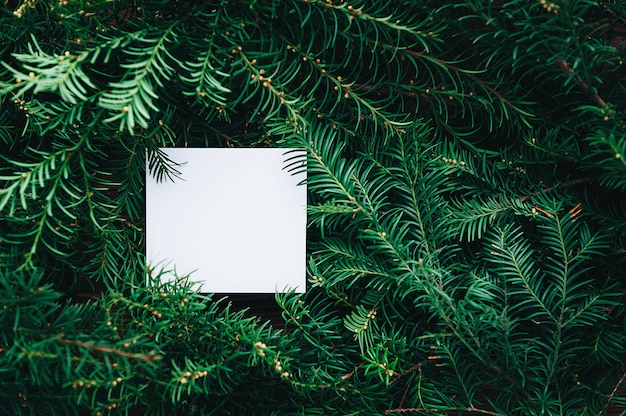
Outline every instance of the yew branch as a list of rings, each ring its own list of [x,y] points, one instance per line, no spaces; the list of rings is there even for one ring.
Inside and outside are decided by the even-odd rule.
[[[100,352],[107,354],[112,354],[120,356],[134,359],[138,359],[142,361],[149,362],[154,362],[160,360],[162,357],[154,352],[151,352],[147,354],[133,353],[121,350],[117,348],[98,345],[84,342],[76,340],[70,340],[62,337],[58,337],[57,340],[62,343],[70,345],[74,345],[79,347],[88,349]]]

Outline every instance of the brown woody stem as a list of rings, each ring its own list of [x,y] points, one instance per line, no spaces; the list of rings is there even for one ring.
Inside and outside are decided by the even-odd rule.
[[[129,358],[138,359],[142,361],[151,362],[158,361],[161,357],[153,352],[146,354],[132,353],[121,350],[117,348],[107,347],[84,342],[75,340],[69,340],[62,337],[58,337],[57,340],[62,343],[70,345],[74,345],[79,347],[101,352],[107,354],[112,354],[120,356]]]

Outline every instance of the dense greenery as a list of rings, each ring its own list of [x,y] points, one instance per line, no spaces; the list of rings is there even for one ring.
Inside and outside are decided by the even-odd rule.
[[[0,406],[3,414],[366,414],[596,415],[625,402],[619,395],[625,385],[626,185],[626,4],[618,0],[367,1],[319,0],[127,1],[7,1],[0,8],[0,329]],[[162,269],[144,262],[143,184],[147,158],[151,174],[166,177],[173,166],[158,147],[199,147],[278,146],[306,148],[309,198],[309,292],[276,294],[285,324],[273,326],[231,310],[226,299],[196,293],[184,275],[175,283],[161,282]],[[100,298],[78,303],[77,293],[90,285],[105,288]],[[173,215],[185,215],[185,207],[172,206]],[[155,275],[147,286],[143,280],[148,269]]]

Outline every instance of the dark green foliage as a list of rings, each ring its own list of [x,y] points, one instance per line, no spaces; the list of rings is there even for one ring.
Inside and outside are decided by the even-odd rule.
[[[0,6],[0,214],[0,377],[3,412],[9,414],[401,414],[604,415],[608,406],[622,405],[625,378],[626,156],[626,7],[618,1],[319,1],[315,0],[190,2],[27,1],[9,1]],[[163,180],[178,175],[176,160],[168,160],[158,147],[192,147],[280,146],[306,148],[309,197],[309,292],[276,294],[285,328],[232,312],[226,300],[197,293],[187,281],[164,282],[159,266],[144,264],[144,169]],[[75,302],[79,291],[90,285],[105,289],[101,296],[84,303]],[[301,162],[296,155],[285,163],[296,170]],[[156,276],[145,285],[148,270]]]

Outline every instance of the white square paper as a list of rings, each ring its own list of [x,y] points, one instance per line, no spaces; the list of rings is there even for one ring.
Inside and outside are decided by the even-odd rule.
[[[170,148],[162,149],[172,161],[183,164],[178,168],[182,177],[172,182],[168,180],[158,183],[147,171],[146,176],[146,252],[148,264],[155,265],[170,262],[179,275],[193,272],[190,279],[201,282],[201,292],[234,293],[268,293],[290,289],[302,292],[306,289],[305,263],[306,259],[306,186],[297,184],[307,178],[304,172],[294,175],[285,169],[287,159],[294,155],[285,153],[293,149]]]

